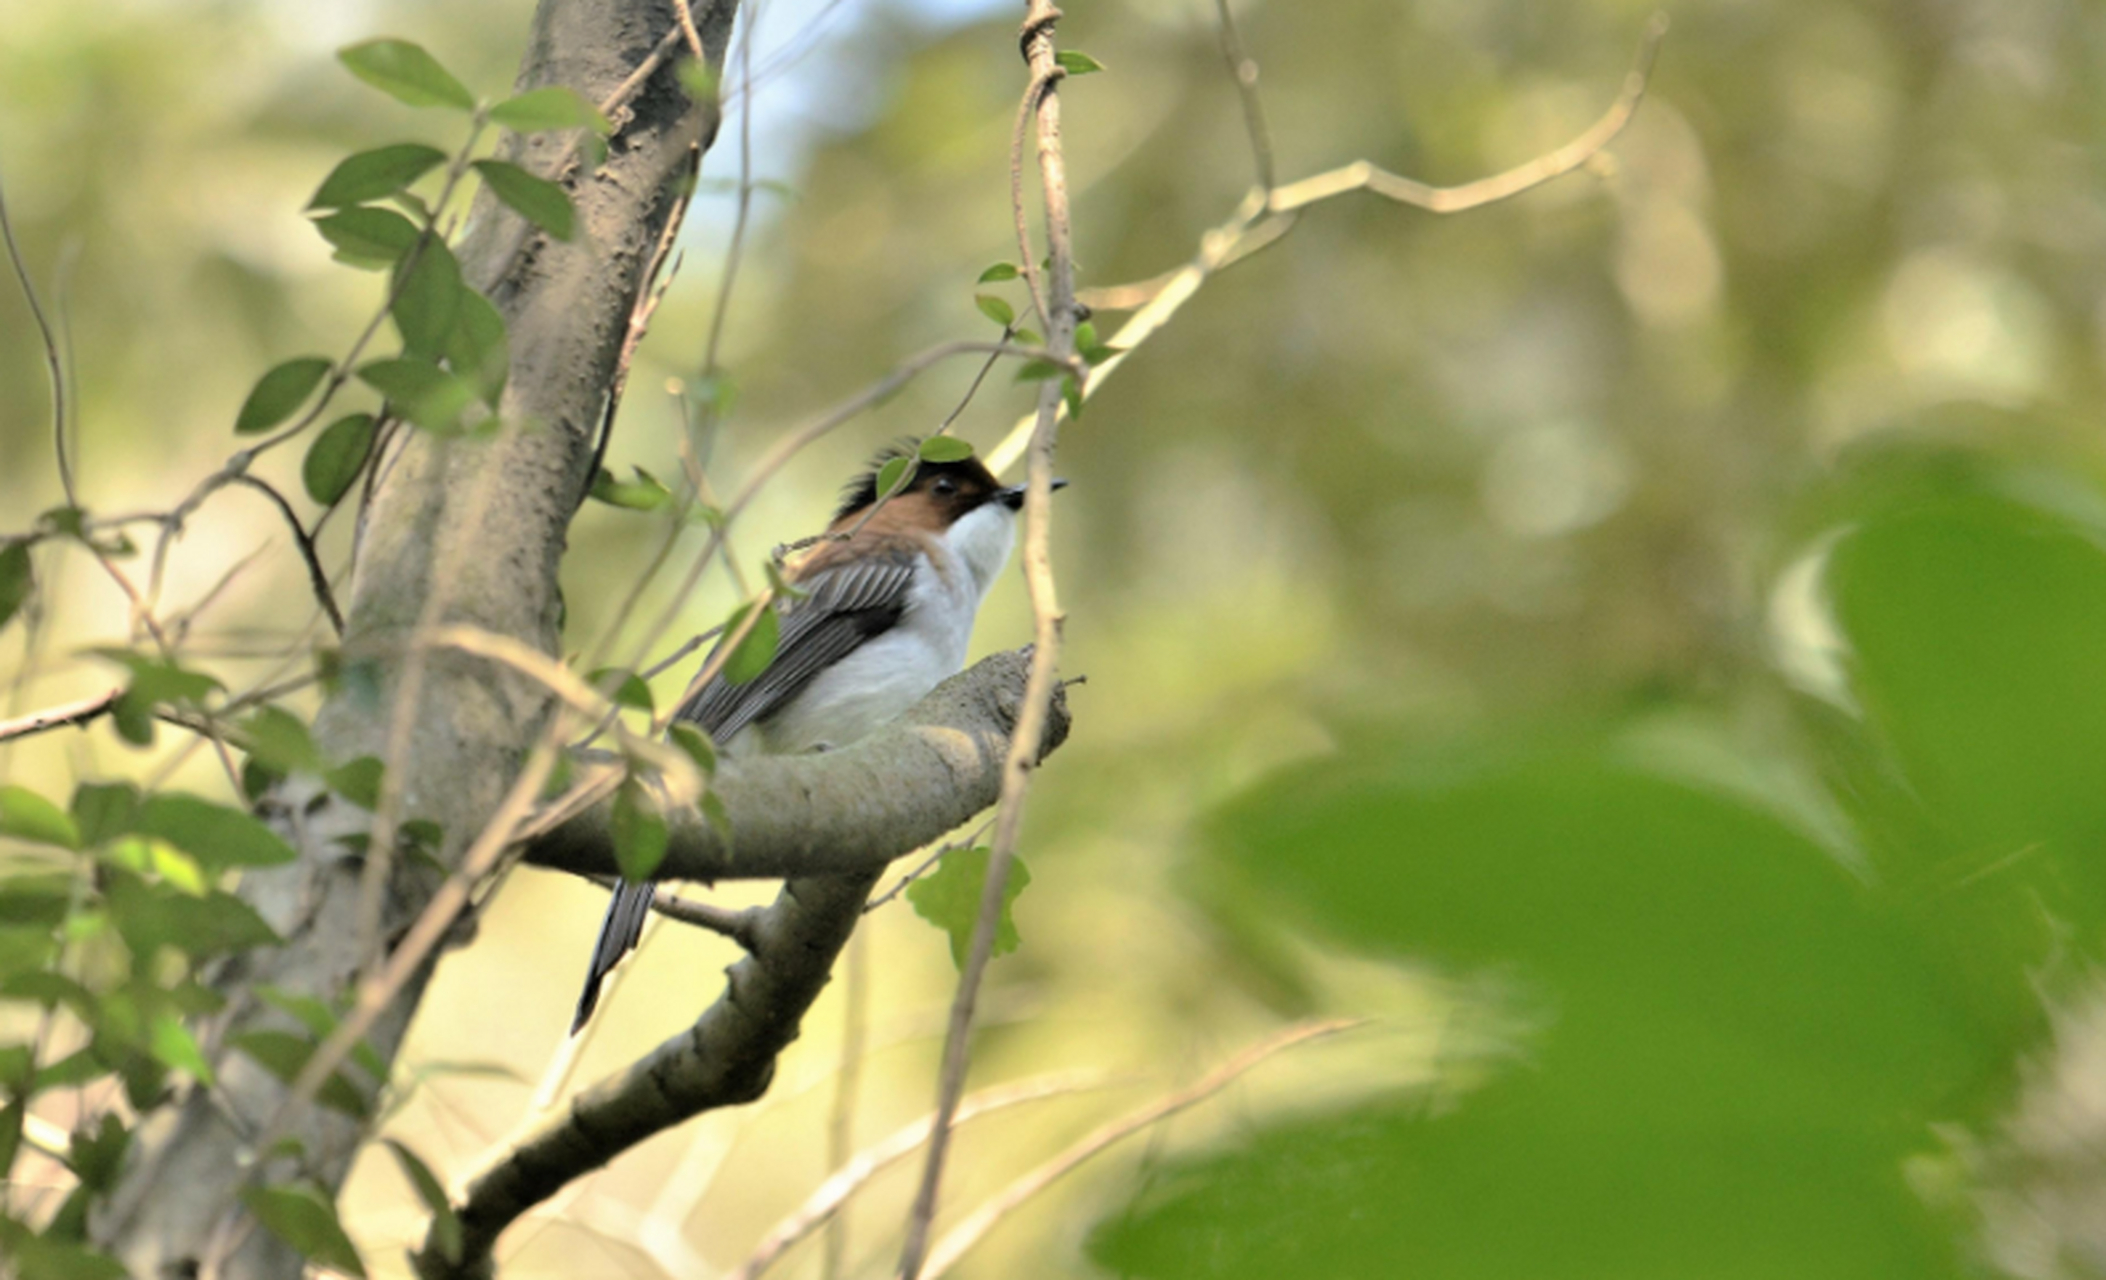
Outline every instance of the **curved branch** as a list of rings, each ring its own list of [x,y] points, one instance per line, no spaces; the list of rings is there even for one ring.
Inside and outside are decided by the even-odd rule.
[[[880,872],[894,859],[945,835],[994,803],[1000,794],[1003,761],[1024,700],[1030,653],[1019,649],[991,656],[940,686],[893,726],[837,751],[793,757],[763,757],[722,763],[713,784],[730,817],[728,842],[692,807],[669,810],[669,850],[653,878],[703,881]],[[612,835],[612,799],[605,797],[527,843],[526,863],[585,876],[618,875]],[[1064,740],[1069,725],[1064,700],[1059,700],[1046,733],[1041,758]]]
[[[674,845],[659,873],[664,879],[829,872],[790,880],[774,904],[747,917],[739,937],[750,953],[728,971],[725,992],[694,1025],[628,1068],[588,1089],[471,1184],[458,1210],[464,1244],[458,1259],[444,1256],[434,1231],[416,1261],[427,1278],[490,1275],[492,1248],[507,1226],[573,1179],[608,1162],[629,1147],[707,1110],[753,1101],[767,1089],[778,1056],[825,985],[886,862],[934,838],[996,801],[1005,757],[1027,690],[1031,653],[1023,649],[991,656],[933,691],[897,727],[834,753],[724,765],[716,783],[732,814],[737,843],[729,852],[699,818],[675,825]],[[614,865],[604,804],[529,844],[528,861],[593,875]],[[1069,721],[1064,703],[1055,701],[1041,751],[1048,754],[1065,739]],[[803,798],[785,804],[790,789]]]

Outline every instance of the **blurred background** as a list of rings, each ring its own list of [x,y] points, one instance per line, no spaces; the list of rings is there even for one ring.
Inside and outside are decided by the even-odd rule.
[[[2106,376],[2106,8],[2067,0],[1693,0],[1677,5],[1649,98],[1607,163],[1487,210],[1441,219],[1360,194],[1313,207],[1283,240],[1212,280],[1063,431],[1055,539],[1077,731],[1032,792],[1018,952],[993,966],[972,1085],[1041,1081],[1049,1095],[972,1122],[957,1145],[941,1229],[1099,1125],[1174,1091],[1297,1019],[1368,1015],[1370,1026],[1293,1049],[1031,1199],[958,1264],[960,1276],[2106,1275],[2106,1145],[2088,957],[2105,918],[2106,498],[2096,408]],[[418,40],[486,95],[510,83],[531,11],[523,0],[312,5],[296,0],[0,0],[0,175],[30,273],[64,314],[77,390],[83,500],[98,514],[167,507],[225,458],[241,396],[278,359],[342,349],[379,302],[381,279],[337,266],[299,210],[343,152],[410,138],[453,147],[452,121],[394,106],[333,64],[337,45],[381,34]],[[692,444],[726,490],[775,439],[933,343],[996,336],[973,302],[982,268],[1016,258],[1006,184],[1020,7],[973,0],[767,0],[726,69],[729,116],[681,240],[685,258],[636,366],[608,462],[674,477],[695,397],[732,393],[720,426]],[[898,900],[877,912],[762,1103],[670,1132],[573,1188],[505,1239],[505,1275],[711,1276],[732,1269],[851,1152],[927,1114],[954,971],[945,939]],[[1434,184],[1473,180],[1567,141],[1612,101],[1653,7],[1627,0],[1238,3],[1284,181],[1362,158]],[[1142,282],[1184,263],[1251,187],[1252,154],[1208,0],[1074,5],[1059,36],[1108,68],[1062,88],[1083,285]],[[393,1132],[458,1179],[529,1115],[557,1055],[604,895],[560,876],[518,872],[431,992],[406,1050]],[[187,652],[234,687],[262,678],[321,639],[298,558],[267,505],[229,490],[202,509],[175,550],[163,606],[202,601]],[[80,651],[126,637],[126,603],[83,555],[56,550],[38,614],[0,635],[9,715],[105,690],[114,672]],[[795,461],[734,532],[742,565],[818,527],[836,488],[878,444],[941,422],[975,371],[945,364]],[[661,923],[601,1014],[573,1084],[615,1067],[685,1026],[719,990],[729,944]],[[0,526],[60,504],[39,345],[14,290],[0,290]],[[659,517],[588,504],[564,569],[569,653],[598,647],[666,529]],[[833,1242],[798,1245],[780,1275],[889,1275],[916,1161],[874,1178]],[[0,777],[45,789],[161,768],[103,726],[0,748]],[[375,1274],[401,1275],[424,1212],[381,1154],[356,1171],[343,1210]],[[665,574],[613,648],[663,653],[737,599],[715,570],[665,639],[644,624],[677,601]],[[700,373],[737,204],[743,135],[756,191],[716,383]],[[985,450],[1005,436],[1032,394],[996,374],[958,423]],[[981,613],[982,651],[1024,643],[1030,612],[1015,574]],[[198,755],[174,781],[219,796],[225,781]],[[266,472],[297,490],[297,457],[271,457]],[[341,518],[322,543],[332,567],[348,554]]]

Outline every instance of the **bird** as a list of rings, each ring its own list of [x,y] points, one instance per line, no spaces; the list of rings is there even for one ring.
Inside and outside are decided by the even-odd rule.
[[[725,758],[810,752],[845,746],[900,715],[945,679],[962,670],[978,608],[1010,557],[1026,486],[1003,486],[976,455],[937,461],[921,456],[921,441],[909,438],[881,450],[845,487],[827,531],[788,565],[783,577],[799,592],[779,607],[779,639],[771,664],[750,682],[733,684],[718,671],[674,715],[705,730]],[[654,884],[621,882],[613,890],[570,1030],[575,1035],[592,1016],[604,978],[637,945],[655,891]],[[887,465],[901,458],[913,468],[904,486],[880,503],[880,479]]]

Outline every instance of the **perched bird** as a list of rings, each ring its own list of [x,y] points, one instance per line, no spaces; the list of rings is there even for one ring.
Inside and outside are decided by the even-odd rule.
[[[977,608],[1010,555],[1024,487],[1003,487],[976,457],[946,462],[919,461],[906,488],[878,505],[880,471],[893,458],[914,457],[918,442],[909,441],[882,452],[845,490],[826,537],[792,563],[784,576],[807,595],[781,605],[779,642],[771,665],[753,681],[735,685],[718,676],[705,684],[675,715],[706,730],[724,756],[798,753],[845,745],[894,718],[963,666]],[[605,976],[637,943],[653,897],[652,883],[618,884],[601,928],[572,1027],[573,1034],[589,1020]]]

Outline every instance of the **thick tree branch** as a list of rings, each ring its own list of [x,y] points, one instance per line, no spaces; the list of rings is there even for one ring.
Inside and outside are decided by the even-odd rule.
[[[1003,764],[1025,697],[1030,660],[1029,649],[995,654],[940,686],[894,725],[841,750],[814,755],[726,760],[713,783],[728,810],[733,838],[728,844],[693,808],[669,811],[670,844],[656,878],[706,881],[880,872],[894,859],[942,836],[993,804],[1000,794]],[[533,865],[590,876],[615,874],[611,800],[604,799],[528,843],[524,860]],[[1067,735],[1065,700],[1056,700],[1038,758],[1050,753]]]
[[[777,1055],[790,1043],[861,915],[870,890],[890,860],[940,835],[996,801],[1013,730],[1027,693],[1031,654],[1025,650],[994,655],[936,689],[894,727],[843,750],[809,757],[726,762],[715,781],[731,813],[736,845],[729,853],[699,818],[675,822],[674,848],[659,873],[665,879],[797,874],[814,867],[834,874],[791,879],[774,905],[753,914],[739,934],[750,954],[728,971],[726,991],[688,1031],[574,1099],[566,1112],[526,1139],[471,1185],[459,1210],[466,1241],[460,1258],[445,1258],[433,1236],[417,1259],[422,1275],[454,1277],[488,1275],[497,1238],[516,1219],[566,1184],[654,1134],[710,1109],[752,1101],[766,1089]],[[604,806],[549,832],[528,848],[532,861],[590,874],[614,864]],[[1042,748],[1048,754],[1065,739],[1069,721],[1063,701],[1055,700]]]
[[[565,184],[583,233],[572,244],[549,241],[483,192],[459,252],[465,277],[495,303],[508,327],[512,372],[499,410],[507,429],[478,440],[402,431],[380,461],[346,598],[345,662],[360,672],[324,705],[315,739],[332,760],[386,755],[406,657],[425,645],[419,624],[466,625],[553,653],[558,639],[557,562],[591,463],[594,430],[653,248],[677,205],[692,151],[715,131],[714,106],[688,101],[659,50],[678,21],[670,0],[540,0],[517,88],[565,84],[595,101],[624,99],[606,163],[587,172],[554,133],[511,139],[506,157]],[[239,1194],[253,1182],[302,1178],[333,1191],[364,1138],[361,1124],[328,1108],[298,1107],[276,1122],[288,1093],[270,1073],[225,1046],[244,1031],[297,1028],[254,995],[263,984],[340,1007],[363,969],[358,942],[360,857],[345,838],[367,834],[370,815],[298,778],[265,804],[301,857],[293,866],[247,876],[241,892],[288,944],[243,956],[209,977],[228,1005],[204,1034],[219,1087],[189,1090],[141,1122],[133,1162],[94,1234],[138,1276],[298,1277],[304,1262],[291,1248],[247,1219]],[[426,652],[413,722],[393,763],[405,813],[443,830],[442,861],[459,860],[492,820],[547,719],[550,701],[542,687],[470,653]],[[432,971],[427,958],[376,999],[366,1040],[391,1058]],[[440,878],[406,865],[390,878],[377,933],[392,948],[427,909]],[[736,0],[710,0],[693,15],[712,59],[721,60]],[[262,1158],[249,1148],[266,1122],[294,1141]]]

